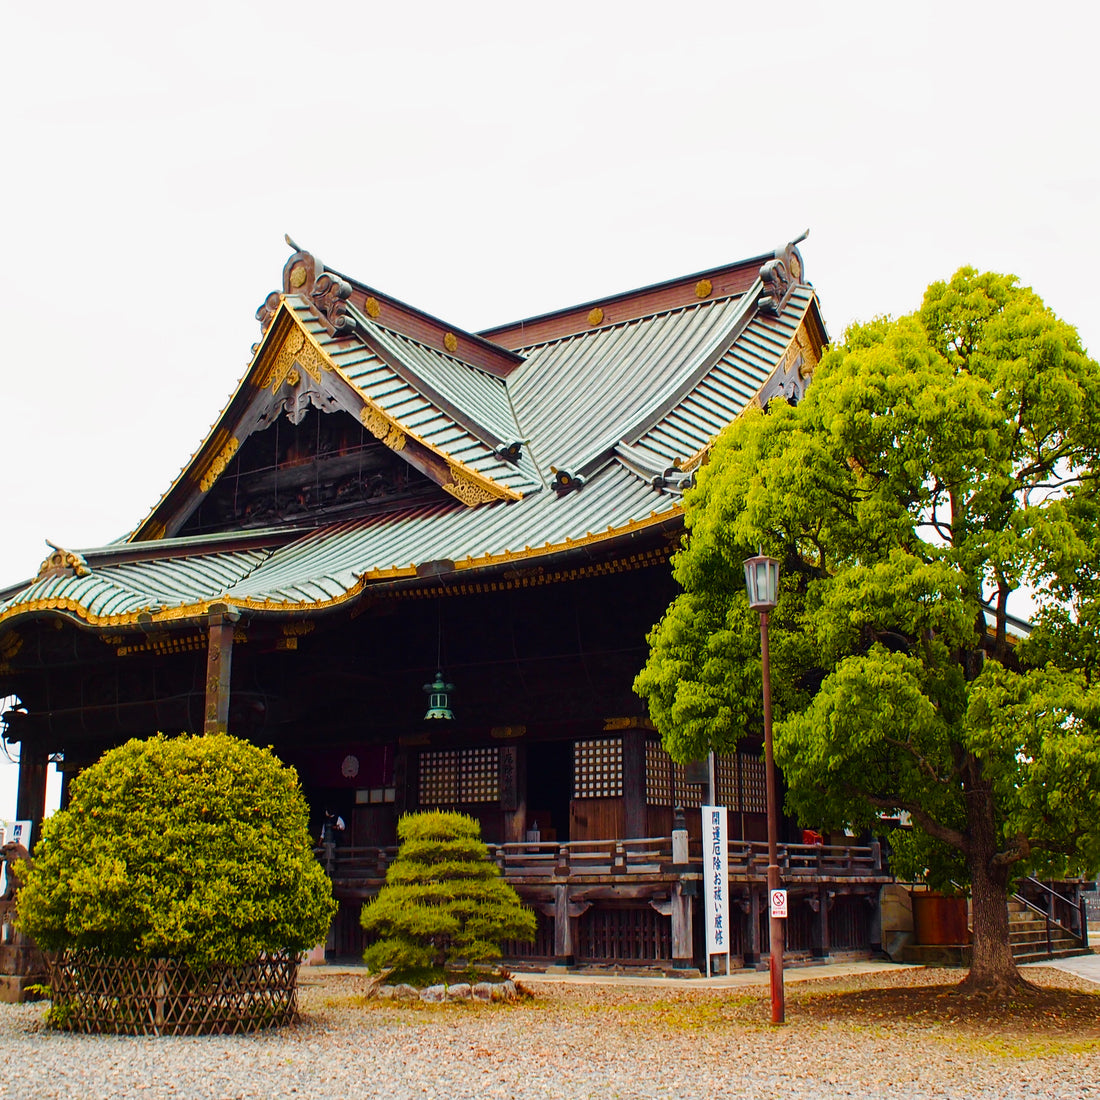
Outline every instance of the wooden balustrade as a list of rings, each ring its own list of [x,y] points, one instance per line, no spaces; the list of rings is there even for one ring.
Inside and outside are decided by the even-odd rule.
[[[681,868],[672,869],[672,842],[670,836],[616,840],[557,842],[525,842],[488,845],[491,856],[507,880],[562,880],[608,876],[640,878],[680,873]],[[781,873],[786,882],[844,879],[863,876],[878,877],[884,875],[879,846],[782,844],[777,849]],[[317,857],[337,884],[370,891],[381,885],[398,849],[394,847],[361,847],[326,844],[316,850]],[[730,878],[762,882],[766,879],[767,843],[754,841],[729,840],[728,848]],[[693,864],[701,864],[702,854],[698,842],[691,845],[690,858]]]

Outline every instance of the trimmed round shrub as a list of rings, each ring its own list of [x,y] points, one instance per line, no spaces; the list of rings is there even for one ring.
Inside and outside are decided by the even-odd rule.
[[[108,753],[72,781],[69,806],[46,821],[19,902],[19,926],[47,950],[94,951],[113,956],[178,959],[195,968],[216,964],[242,965],[265,953],[305,950],[324,939],[336,908],[328,878],[312,854],[307,807],[294,771],[281,763],[272,752],[224,734],[134,739]]]
[[[399,853],[387,871],[386,882],[375,899],[363,907],[361,922],[367,933],[379,938],[365,951],[364,960],[375,971],[391,967],[405,972],[463,961],[473,963],[499,958],[503,939],[534,940],[536,929],[535,915],[524,907],[513,887],[501,878],[498,867],[490,859],[476,820],[460,813],[436,811],[402,816],[398,824]]]

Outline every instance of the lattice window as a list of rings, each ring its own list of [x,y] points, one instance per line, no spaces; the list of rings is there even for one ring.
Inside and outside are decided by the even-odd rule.
[[[669,755],[657,741],[647,741],[645,746],[646,754],[646,803],[655,806],[672,806],[674,793],[673,782],[673,763]]]
[[[698,809],[703,803],[703,794],[705,787],[700,784],[689,784],[686,780],[686,765],[675,763],[673,769],[676,802],[682,809]]]
[[[622,741],[618,738],[613,739],[585,740],[576,742],[574,748],[574,798],[588,798],[621,797],[623,793],[622,754]]]
[[[742,810],[740,799],[740,786],[738,772],[738,761],[736,755],[718,755],[715,760],[716,784],[716,804],[726,806],[732,811]]]
[[[646,741],[647,804],[656,806],[679,807],[686,809],[698,809],[703,803],[705,787],[697,783],[688,783],[686,777],[686,765],[674,762],[658,741]],[[732,791],[735,795],[737,790],[735,781]],[[719,790],[721,793],[721,778],[719,778]],[[728,759],[720,756],[719,762]],[[736,773],[734,764],[734,780]]]
[[[459,767],[459,801],[463,803],[486,802],[500,801],[499,769],[499,748],[464,749],[460,752]]]
[[[698,784],[687,784],[685,765],[674,762],[658,741],[646,741],[646,800],[648,805],[670,807],[679,806],[685,809],[694,809],[701,806],[703,788]]]
[[[419,781],[419,805],[424,806],[450,806],[462,804],[499,801],[499,751],[496,747],[426,752],[420,754]]]
[[[767,813],[765,760],[761,758],[743,753],[739,755],[741,765],[742,795],[741,810],[744,812]]]

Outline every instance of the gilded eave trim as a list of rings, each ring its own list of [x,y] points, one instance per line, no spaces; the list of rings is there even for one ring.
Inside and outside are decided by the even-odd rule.
[[[406,438],[415,440],[419,445],[442,460],[451,471],[451,483],[440,484],[442,488],[469,505],[498,499],[517,501],[523,499],[523,494],[494,480],[448,454],[403,424],[384,409],[355,384],[309,331],[293,309],[287,305],[284,297],[280,307],[286,310],[326,365],[325,369],[337,376],[363,401],[364,406],[360,413],[360,422],[395,452],[403,449]],[[472,500],[465,488],[468,484],[478,488],[478,499]]]
[[[215,604],[229,604],[240,610],[289,614],[324,611],[354,600],[373,582],[416,578],[418,568],[413,564],[373,569],[361,574],[355,584],[342,593],[324,600],[294,602],[243,598],[222,594],[199,602],[158,610],[144,607],[123,614],[97,615],[72,598],[53,597],[14,604],[0,613],[0,624],[26,615],[54,612],[72,615],[94,628],[115,628],[145,623],[164,624],[205,618]],[[456,571],[471,571],[507,563],[533,559],[602,543],[682,517],[683,507],[677,502],[665,512],[652,512],[648,517],[617,526],[609,525],[606,530],[538,547],[526,547],[521,551],[506,550],[500,553],[468,557],[455,562]]]
[[[325,370],[337,376],[365,403],[363,413],[379,424],[384,420],[388,428],[380,436],[365,419],[364,425],[394,450],[400,450],[405,437],[412,439],[447,465],[451,472],[451,481],[440,486],[469,506],[496,500],[522,500],[523,494],[499,483],[446,453],[403,425],[374,402],[347,376],[303,322],[285,294],[281,294],[279,307],[259,342],[246,370],[206,436],[157,503],[129,537],[128,542],[143,541],[142,536],[150,531],[163,535],[164,521],[158,518],[168,500],[189,480],[202,493],[210,490],[242,441],[223,425],[223,420],[237,399],[250,388],[255,391],[276,390],[284,382],[296,360],[315,381],[320,381],[320,373]],[[304,340],[289,356],[282,355],[294,329]],[[200,469],[198,460],[205,452],[210,452]]]
[[[309,333],[299,324],[293,310],[286,303],[286,295],[280,295],[280,307],[255,346],[255,350],[242,376],[215,420],[210,430],[145,518],[135,528],[126,541],[130,543],[155,540],[164,536],[166,526],[163,521],[155,522],[159,513],[169,499],[193,473],[196,461],[221,430],[227,443],[232,434],[221,428],[222,420],[240,394],[248,387],[259,388],[253,374],[270,343],[274,342],[279,319],[285,315],[301,327],[306,336],[316,345]],[[151,540],[141,539],[142,534],[148,530],[155,530]],[[203,475],[194,476],[195,485],[205,491],[201,484]],[[211,462],[216,462],[221,452],[221,447],[215,449]]]

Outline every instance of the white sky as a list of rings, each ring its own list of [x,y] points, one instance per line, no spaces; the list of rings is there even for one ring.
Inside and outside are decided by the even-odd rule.
[[[0,180],[5,262],[0,268],[4,429],[0,434],[0,586],[34,575],[51,541],[70,548],[96,547],[125,533],[147,513],[200,442],[242,373],[259,330],[253,311],[279,283],[287,232],[325,263],[472,330],[757,254],[812,228],[801,250],[834,337],[852,320],[915,309],[926,284],[963,264],[1016,273],[1100,350],[1092,267],[1100,246],[1100,161],[1094,55],[1100,8],[1086,3],[720,3],[371,3],[81,3],[6,4],[0,53],[5,91]],[[14,769],[0,764],[0,819],[14,813]]]

